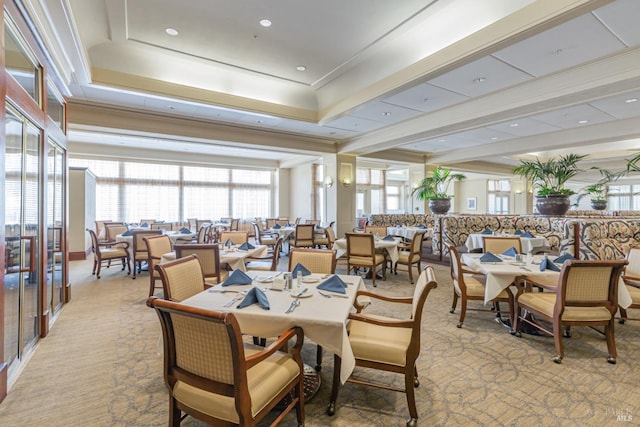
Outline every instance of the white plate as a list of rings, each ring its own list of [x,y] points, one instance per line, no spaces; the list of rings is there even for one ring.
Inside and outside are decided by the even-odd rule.
[[[303,283],[315,283],[319,281],[321,279],[317,278],[308,276],[307,277],[303,277],[302,280]]]

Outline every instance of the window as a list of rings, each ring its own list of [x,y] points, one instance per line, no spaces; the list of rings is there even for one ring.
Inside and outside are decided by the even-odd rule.
[[[356,206],[358,214],[379,213],[386,213],[386,170],[363,168],[357,168],[356,173],[356,182],[357,186],[356,195]]]
[[[510,180],[488,180],[487,184],[488,186],[488,201],[487,212],[493,214],[505,214],[509,213],[509,204],[511,188]]]
[[[98,219],[121,220],[127,222],[136,222],[143,218],[154,218],[171,222],[183,221],[187,218],[215,219],[222,217],[247,218],[270,216],[273,190],[273,172],[268,170],[233,169],[229,168],[179,165],[83,158],[70,158],[69,162],[70,166],[88,167],[96,176],[96,210]]]
[[[613,210],[636,210],[640,209],[640,184],[634,184],[632,185],[628,184],[626,185],[609,185],[607,191],[607,195],[608,209]]]

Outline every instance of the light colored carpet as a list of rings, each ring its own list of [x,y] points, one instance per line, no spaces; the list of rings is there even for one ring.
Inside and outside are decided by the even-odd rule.
[[[448,267],[435,265],[439,286],[430,295],[425,306],[419,373],[421,384],[416,393],[421,426],[575,426],[618,426],[623,416],[636,425],[640,419],[639,391],[640,321],[616,326],[618,364],[606,364],[606,344],[602,336],[589,328],[573,328],[573,338],[566,340],[566,355],[562,365],[553,364],[554,347],[552,338],[525,336],[520,339],[514,337],[487,312],[469,312],[462,329],[455,328],[459,314],[449,314],[452,290]],[[168,424],[168,400],[161,373],[161,358],[156,352],[160,328],[155,313],[145,305],[149,276],[145,273],[134,281],[116,268],[105,269],[99,281],[90,276],[91,262],[71,262],[72,302],[66,306],[0,407],[0,426],[159,426]],[[408,413],[404,394],[347,384],[341,388],[335,417],[325,415],[331,383],[333,356],[325,353],[321,390],[315,398],[306,404],[306,426],[403,426]],[[410,295],[413,290],[405,273],[400,273],[370,289],[394,295]],[[402,385],[400,376],[359,370],[356,374]],[[313,364],[316,345],[305,343],[304,358]],[[389,314],[389,307],[377,305],[368,311]],[[289,415],[283,425],[295,425],[295,415]],[[187,417],[183,426],[203,425]]]

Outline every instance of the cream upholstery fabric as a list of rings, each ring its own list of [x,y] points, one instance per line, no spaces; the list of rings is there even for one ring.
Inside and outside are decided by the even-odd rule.
[[[390,364],[398,366],[405,366],[406,362],[406,352],[410,344],[412,330],[409,328],[395,328],[387,326],[379,326],[364,322],[353,320],[350,324],[350,329],[349,339],[354,354],[356,358]],[[393,321],[394,319],[369,314],[368,317],[376,318],[382,320],[389,320]]]
[[[567,321],[584,321],[593,320],[604,321],[611,318],[611,313],[604,307],[581,307],[567,306],[562,315],[562,320]],[[519,298],[519,303],[524,304],[538,310],[549,317],[553,317],[556,300],[556,294],[548,292],[529,292],[522,294]]]

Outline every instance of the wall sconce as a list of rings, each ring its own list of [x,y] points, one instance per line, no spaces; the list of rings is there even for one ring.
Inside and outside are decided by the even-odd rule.
[[[330,188],[333,186],[334,182],[333,178],[330,176],[326,176],[324,180],[324,185]]]
[[[341,163],[340,172],[340,180],[343,186],[348,187],[352,185],[353,181],[352,168],[352,164],[346,163]]]

